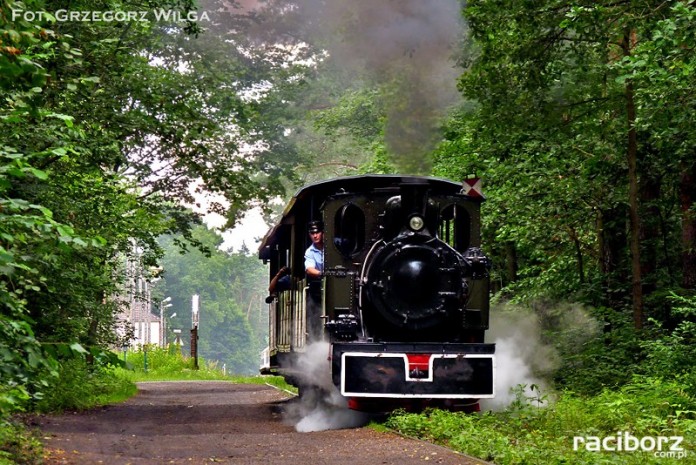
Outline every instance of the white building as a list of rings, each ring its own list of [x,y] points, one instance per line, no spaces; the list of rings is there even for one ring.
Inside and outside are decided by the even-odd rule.
[[[124,265],[125,277],[122,294],[117,297],[122,309],[118,317],[117,330],[121,338],[128,338],[127,344],[134,348],[145,344],[164,345],[163,318],[163,309],[167,299],[153,306],[152,296],[152,284],[161,278],[156,276],[161,270],[146,269],[142,262],[142,250],[134,243],[130,254],[126,256]]]

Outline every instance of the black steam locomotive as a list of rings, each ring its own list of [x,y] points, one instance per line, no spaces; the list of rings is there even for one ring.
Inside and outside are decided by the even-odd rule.
[[[476,409],[478,399],[494,397],[495,345],[483,343],[489,317],[489,261],[480,248],[480,207],[483,197],[475,193],[465,194],[462,184],[429,177],[367,175],[334,179],[303,187],[291,200],[278,223],[265,235],[258,256],[270,265],[271,278],[284,267],[290,270],[290,278],[285,287],[269,299],[270,317],[269,345],[261,372],[284,374],[291,382],[298,378],[286,367],[313,342],[325,341],[330,344],[327,366],[334,384],[347,399],[349,407],[360,410],[382,410],[398,407],[441,406],[451,408]],[[324,224],[324,268],[321,280],[314,282],[305,275],[304,254],[310,243],[308,225],[318,219]]]

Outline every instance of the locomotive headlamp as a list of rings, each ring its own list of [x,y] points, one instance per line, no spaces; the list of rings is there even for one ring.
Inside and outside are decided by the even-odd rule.
[[[416,231],[420,231],[424,226],[424,221],[422,217],[416,215],[416,216],[411,217],[409,221],[409,226],[412,230]]]

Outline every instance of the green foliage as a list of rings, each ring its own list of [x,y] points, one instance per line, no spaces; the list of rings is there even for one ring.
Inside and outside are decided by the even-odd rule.
[[[685,438],[682,447],[690,453],[695,446],[693,433],[696,427],[696,397],[693,393],[693,384],[685,386],[683,380],[667,381],[656,378],[637,378],[620,390],[606,389],[596,396],[588,398],[569,393],[562,393],[556,401],[541,409],[521,400],[504,412],[488,412],[477,415],[455,413],[435,410],[417,414],[397,413],[388,419],[387,425],[402,433],[438,442],[462,452],[500,465],[538,463],[561,464],[589,464],[612,463],[632,464],[651,463],[680,463],[677,461],[636,452],[591,452],[583,449],[573,450],[573,436],[598,436],[602,438],[622,432],[629,432],[636,437],[677,435]]]
[[[167,309],[166,315],[176,314],[175,318],[167,319],[168,330],[167,341],[174,341],[172,329],[180,329],[185,351],[189,351],[191,320],[191,296],[198,293],[200,301],[199,355],[208,360],[217,362],[221,368],[224,364],[228,372],[240,375],[257,373],[261,352],[266,345],[267,323],[267,308],[264,302],[267,292],[267,280],[265,267],[256,257],[242,253],[232,253],[220,250],[222,238],[213,231],[202,226],[193,230],[193,236],[211,251],[209,257],[195,250],[182,256],[173,243],[174,237],[162,237],[161,242],[166,252],[162,262],[165,271],[163,285],[158,291],[171,298],[172,307]]]
[[[693,156],[693,148],[696,143],[691,127],[696,121],[693,113],[696,103],[693,94],[693,89],[696,84],[696,64],[690,51],[696,46],[696,34],[689,25],[696,21],[696,10],[694,0],[680,2],[669,2],[665,12],[655,15],[656,22],[651,23],[645,39],[638,42],[632,54],[615,63],[614,66],[619,73],[616,79],[620,82],[632,81],[637,89],[636,97],[638,106],[641,110],[641,117],[637,122],[638,127],[648,134],[650,144],[657,148],[662,156],[661,161],[673,169],[679,169],[679,160],[688,159]]]
[[[56,365],[54,361],[45,357],[39,344],[36,340],[28,322],[20,320],[14,320],[4,315],[0,315],[0,422],[11,414],[25,409],[32,399],[40,399],[48,384],[48,380],[56,375]]]
[[[388,163],[389,155],[384,146],[384,104],[379,90],[361,82],[351,82],[340,75],[339,71],[322,61],[313,79],[298,97],[297,101],[303,109],[290,117],[288,123],[295,129],[288,138],[296,147],[298,158],[303,162],[297,167],[301,178],[302,185],[333,177],[371,172],[388,172],[375,165]]]
[[[585,335],[582,340],[582,345],[574,344],[572,340],[564,341],[551,334],[551,340],[558,351],[561,364],[553,375],[555,384],[560,389],[567,389],[586,396],[596,394],[609,387],[617,388],[629,382],[633,374],[640,372],[642,360],[646,357],[641,347],[640,336],[634,331],[629,316],[604,308],[593,309],[590,315],[600,326],[600,331]]]
[[[434,173],[454,180],[474,175],[484,178],[487,202],[484,206],[483,243],[494,262],[495,290],[502,288],[519,300],[545,296],[576,299],[619,309],[630,299],[627,206],[629,195],[627,169],[629,107],[635,104],[642,246],[644,293],[663,286],[674,287],[680,276],[674,264],[694,246],[682,243],[681,220],[690,206],[679,206],[677,192],[689,196],[683,180],[693,160],[694,95],[693,50],[696,34],[686,24],[694,18],[694,2],[562,2],[550,0],[538,2],[502,2],[469,1],[463,11],[472,34],[463,54],[467,68],[459,80],[460,90],[470,101],[445,125],[445,141],[436,149]]]
[[[374,156],[370,161],[362,165],[359,169],[359,174],[393,174],[397,173],[397,169],[390,160],[386,149],[382,144],[378,144],[373,148]]]
[[[44,394],[40,400],[35,403],[34,410],[41,412],[61,412],[67,410],[82,410],[119,401],[125,400],[135,394],[136,390],[134,383],[117,376],[113,365],[101,365],[89,363],[84,357],[73,357],[59,362],[58,376],[50,380]]]
[[[654,320],[656,327],[653,339],[644,340],[640,343],[645,350],[647,359],[642,368],[646,374],[653,376],[673,377],[680,375],[693,375],[696,371],[696,298],[680,296],[672,293],[670,299],[675,305],[672,309],[672,318],[678,322],[672,331],[664,329],[660,323]]]
[[[16,422],[4,421],[0,423],[0,465],[26,465],[42,463],[42,455],[43,449],[41,443],[34,432],[25,427],[21,422]]]
[[[259,114],[263,106],[279,102],[273,98],[250,100],[241,97],[270,77],[270,72],[287,54],[280,54],[273,60],[254,60],[244,31],[251,23],[221,7],[216,11],[232,21],[216,22],[212,27],[236,25],[235,38],[212,31],[201,40],[192,40],[201,28],[189,23],[97,21],[56,21],[49,13],[29,22],[24,15],[12,19],[13,10],[52,12],[65,7],[62,2],[47,0],[25,2],[2,0],[0,4],[0,253],[0,304],[2,308],[0,344],[0,418],[38,398],[51,377],[52,357],[62,357],[61,350],[77,343],[91,351],[115,343],[114,325],[119,303],[111,297],[120,293],[119,257],[135,244],[143,250],[145,267],[154,265],[161,252],[155,238],[165,233],[178,232],[183,240],[198,245],[189,232],[197,217],[180,205],[182,201],[196,203],[188,187],[202,179],[206,190],[224,195],[228,201],[210,205],[233,223],[237,214],[248,207],[251,199],[267,200],[284,192],[280,179],[294,164],[280,145],[270,143],[284,133],[283,127],[269,125]],[[96,3],[80,0],[69,5],[72,11],[142,11],[141,3],[105,1]],[[146,7],[174,9],[185,13],[196,6],[191,0],[155,0]],[[247,144],[257,151],[240,156],[236,148]]]
[[[609,387],[619,388],[632,380],[635,375],[661,378],[671,380],[681,376],[689,377],[695,372],[696,354],[694,350],[694,311],[696,307],[693,297],[689,298],[672,294],[672,320],[676,326],[672,329],[653,319],[652,324],[644,333],[637,333],[633,328],[629,316],[610,309],[600,308],[592,310],[589,315],[601,325],[602,331],[583,336],[581,345],[575,344],[557,332],[549,335],[549,341],[558,351],[561,364],[553,375],[556,388],[569,390],[584,395],[594,395]]]

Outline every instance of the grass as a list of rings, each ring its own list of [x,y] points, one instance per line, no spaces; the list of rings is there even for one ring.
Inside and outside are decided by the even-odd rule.
[[[235,376],[227,375],[215,364],[199,358],[199,369],[194,369],[192,359],[183,356],[177,348],[158,348],[154,346],[126,353],[127,368],[108,366],[96,366],[88,364],[84,358],[74,358],[60,362],[58,376],[51,379],[42,396],[24,409],[30,413],[59,413],[65,411],[77,411],[125,401],[137,393],[136,382],[148,381],[214,380],[235,383],[270,384],[282,389],[293,390],[292,386],[287,385],[282,378],[273,376]],[[12,419],[0,422],[0,465],[17,465],[42,463],[42,447],[34,432],[23,424],[20,417],[16,416]],[[145,362],[147,352],[147,369]]]
[[[117,376],[131,382],[154,381],[186,381],[205,380],[226,381],[239,384],[268,384],[281,389],[292,391],[296,389],[286,383],[282,377],[276,376],[242,376],[224,373],[217,363],[204,360],[199,357],[199,368],[195,370],[192,358],[183,356],[175,345],[168,348],[151,347],[147,348],[147,366],[145,362],[145,353],[142,349],[125,354],[125,360],[128,366],[127,368],[120,368],[116,370]]]
[[[147,381],[199,380],[230,380],[215,363],[209,363],[199,357],[198,369],[196,369],[192,358],[183,356],[178,346],[171,345],[166,348],[154,346],[147,346],[140,349],[123,353],[121,357],[126,363],[127,368],[117,370],[117,375],[132,382]]]
[[[693,393],[694,386],[685,385],[683,381],[664,381],[657,379],[638,379],[618,390],[606,390],[594,397],[583,397],[564,392],[547,407],[535,407],[520,397],[510,408],[502,412],[491,412],[473,415],[433,410],[418,414],[396,413],[388,419],[386,425],[402,433],[441,444],[463,453],[502,465],[543,464],[596,464],[659,465],[696,463],[696,397]],[[626,432],[639,439],[649,436],[683,436],[682,446],[687,455],[681,458],[658,456],[653,452],[614,451],[610,452],[587,451],[580,443],[577,451],[573,448],[575,436],[604,438]]]

